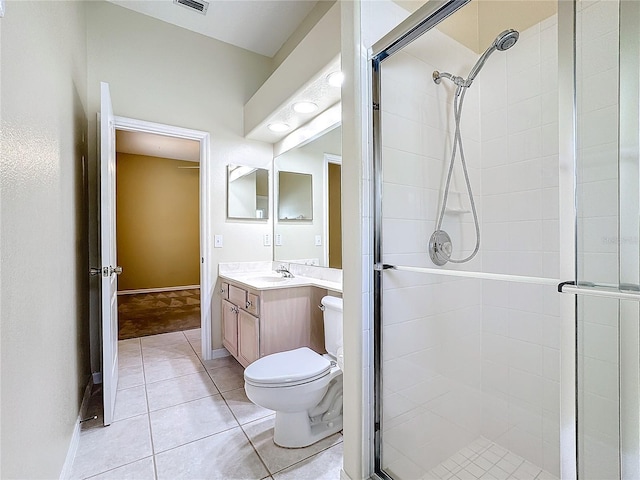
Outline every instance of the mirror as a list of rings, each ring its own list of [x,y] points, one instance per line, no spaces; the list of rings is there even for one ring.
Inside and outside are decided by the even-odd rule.
[[[267,169],[236,165],[228,165],[227,176],[227,219],[259,220],[268,218],[269,212],[269,173]]]
[[[278,220],[297,221],[306,221],[313,220],[313,199],[312,174],[290,172],[286,171],[278,171]]]
[[[337,125],[309,142],[286,152],[274,159],[274,178],[278,178],[277,185],[274,185],[274,195],[276,199],[277,218],[274,224],[274,261],[282,261],[335,268],[342,268],[341,195],[341,127]]]

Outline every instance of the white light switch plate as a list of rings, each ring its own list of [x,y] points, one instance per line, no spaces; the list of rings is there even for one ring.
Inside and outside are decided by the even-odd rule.
[[[271,235],[269,234],[264,234],[263,237],[263,242],[264,246],[271,246]]]
[[[315,238],[315,246],[321,246],[322,244],[322,240],[321,235],[316,235]]]
[[[214,238],[214,248],[222,248],[223,246],[223,236],[221,235],[215,235]]]
[[[280,234],[275,234],[275,245],[278,246],[282,246],[282,235]]]

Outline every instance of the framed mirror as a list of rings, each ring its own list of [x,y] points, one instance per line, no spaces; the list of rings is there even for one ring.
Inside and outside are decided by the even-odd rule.
[[[309,221],[313,220],[313,197],[312,174],[291,172],[287,171],[278,171],[278,220],[283,221]]]
[[[227,219],[257,220],[268,219],[269,211],[269,171],[265,169],[253,167],[229,164],[227,171]]]
[[[286,152],[274,159],[274,178],[279,179],[274,186],[275,206],[278,213],[274,222],[274,261],[282,261],[335,268],[341,268],[342,264],[341,252],[342,246],[341,217],[341,129],[339,124],[310,141]],[[292,209],[286,204],[293,201],[289,193],[281,191],[283,186],[287,189],[296,191],[294,198],[302,198],[302,191],[310,193],[311,198],[308,204],[311,211],[303,213],[303,203],[298,204],[296,209]],[[293,215],[302,217],[296,220],[292,219]],[[295,187],[288,184],[293,183]]]

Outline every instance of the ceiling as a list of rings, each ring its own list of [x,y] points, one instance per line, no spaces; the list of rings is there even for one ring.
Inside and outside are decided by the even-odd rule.
[[[126,131],[122,130],[116,130],[116,153],[122,153],[140,155],[195,162],[199,162],[200,158],[200,143],[199,141],[148,133]]]
[[[316,5],[317,0],[211,0],[207,13],[203,15],[186,7],[173,3],[173,0],[107,0],[112,3],[172,24],[268,57],[273,57]]]
[[[551,16],[557,12],[557,0],[472,0],[468,4],[440,23],[436,28],[457,41],[479,54],[487,48],[501,31],[511,28],[522,31],[534,25]],[[412,13],[424,4],[426,0],[393,0],[398,4]]]

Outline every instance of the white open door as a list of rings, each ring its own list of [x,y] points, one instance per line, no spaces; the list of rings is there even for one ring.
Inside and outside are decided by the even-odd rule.
[[[102,308],[102,358],[103,366],[102,370],[104,405],[104,426],[109,425],[113,420],[118,378],[118,328],[117,305],[117,275],[123,270],[116,266],[116,165],[115,140],[115,123],[108,84],[101,81],[100,139],[101,191],[101,262],[102,294],[101,298]]]

